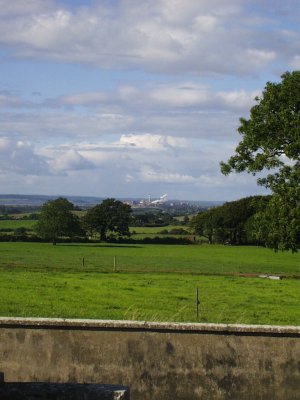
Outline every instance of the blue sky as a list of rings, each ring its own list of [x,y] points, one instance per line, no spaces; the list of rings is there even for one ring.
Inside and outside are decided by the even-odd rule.
[[[229,158],[240,139],[236,131],[240,117],[247,117],[255,96],[260,95],[267,81],[279,81],[282,73],[300,68],[300,11],[297,1],[229,0],[123,0],[116,1],[52,0],[15,0],[11,2],[0,0],[0,192],[4,193],[130,197],[157,197],[164,193],[175,199],[208,200],[230,200],[265,192],[256,185],[256,178],[248,174],[221,176],[218,163]]]

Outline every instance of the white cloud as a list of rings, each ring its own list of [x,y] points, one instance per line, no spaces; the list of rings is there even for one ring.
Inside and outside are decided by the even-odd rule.
[[[149,140],[157,146],[163,142],[163,136],[194,137],[205,137],[208,133],[211,138],[234,137],[238,119],[241,113],[245,114],[252,104],[256,92],[248,93],[244,91],[211,93],[207,90],[204,95],[198,93],[198,89],[182,89],[180,84],[171,86],[170,92],[163,87],[156,88],[157,98],[153,99],[152,94],[147,98],[147,93],[142,93],[136,101],[132,101],[128,104],[116,96],[114,105],[110,98],[99,107],[95,102],[105,97],[104,93],[85,93],[68,96],[64,96],[65,104],[72,105],[70,109],[63,108],[53,111],[52,105],[49,111],[45,104],[42,108],[38,103],[35,111],[32,103],[27,112],[8,111],[0,113],[0,133],[5,134],[17,133],[29,140],[58,140],[63,141],[68,138],[74,140],[90,138],[92,140],[104,135],[124,135],[124,144],[130,142],[127,136],[131,131],[136,133],[135,146],[142,146],[141,141],[147,145],[147,137],[141,138],[145,131],[155,136],[148,137]],[[78,112],[76,107],[85,105],[84,112]],[[60,98],[52,101],[58,106],[62,104]],[[181,98],[181,91],[185,95]],[[170,140],[167,145],[172,146]]]
[[[259,94],[265,81],[276,74],[276,78],[290,66],[300,68],[298,18],[292,7],[293,0],[287,0],[284,4],[245,0],[196,0],[134,0],[81,2],[50,0],[0,0],[0,44],[2,48],[3,70],[11,73],[2,76],[0,91],[0,182],[3,183],[3,173],[7,176],[6,188],[10,188],[9,179],[19,191],[26,189],[26,185],[45,192],[69,190],[78,193],[78,181],[84,193],[95,194],[100,187],[103,195],[113,195],[149,193],[149,189],[165,192],[164,185],[174,192],[172,197],[199,198],[197,191],[207,198],[212,194],[218,199],[217,188],[231,197],[234,193],[251,191],[245,186],[249,179],[233,175],[226,179],[219,173],[219,161],[228,159],[239,139],[236,130],[240,116],[247,116],[255,96]],[[66,74],[64,79],[51,75],[53,65]],[[39,98],[31,96],[33,91],[42,93]],[[95,81],[87,75],[90,71]],[[10,84],[5,78],[10,75]]]
[[[266,67],[279,56],[278,45],[284,38],[284,33],[274,27],[272,31],[272,40],[266,40],[264,20],[255,17],[254,7],[249,15],[251,1],[231,1],[229,5],[220,0],[207,2],[201,1],[166,1],[158,0],[132,1],[105,3],[93,3],[89,6],[69,9],[53,1],[33,1],[25,2],[18,0],[8,6],[6,1],[0,1],[4,8],[0,29],[0,43],[10,48],[12,52],[20,56],[46,58],[63,62],[80,62],[105,67],[141,67],[147,70],[166,72],[181,72],[197,74],[253,74],[261,68]],[[298,34],[289,46],[298,43]],[[276,22],[277,14],[273,13],[272,17]]]
[[[187,146],[187,141],[183,138],[176,138],[171,136],[167,136],[148,134],[142,134],[138,135],[131,134],[127,135],[122,135],[120,139],[120,145],[131,146],[135,147],[138,149],[143,149],[153,151],[160,151],[172,148],[185,147]]]
[[[130,191],[131,196],[144,196],[150,192],[154,195],[158,195],[162,192],[168,192],[172,198],[220,199],[220,191],[230,197],[234,197],[230,190],[238,185],[240,192],[253,190],[254,185],[247,187],[248,180],[244,177],[232,175],[228,178],[222,177],[219,170],[219,160],[230,155],[232,148],[228,146],[189,140],[167,136],[169,143],[174,141],[172,148],[167,142],[155,151],[149,146],[128,146],[121,137],[118,141],[90,143],[82,142],[49,147],[35,148],[31,144],[20,140],[15,142],[8,138],[0,138],[0,165],[1,169],[0,182],[4,182],[3,188],[8,190],[12,184],[20,188],[23,193],[30,192],[30,188],[38,188],[42,193],[59,194],[75,194],[82,193],[101,196],[128,196]],[[133,140],[138,143],[136,135],[128,136],[128,140]],[[7,177],[5,183],[3,173]],[[32,189],[31,193],[37,191]]]
[[[292,60],[291,63],[292,68],[297,69],[299,70],[300,68],[300,54],[299,55],[295,55]],[[299,48],[299,53],[300,53],[300,49]]]
[[[46,159],[38,155],[32,145],[28,142],[20,140],[16,141],[5,137],[0,137],[0,167],[3,174],[4,171],[8,171],[24,175],[40,175],[49,174],[49,171]]]
[[[62,140],[66,138],[73,138],[73,139],[99,136],[99,135],[115,133],[121,131],[126,131],[132,128],[133,119],[130,115],[126,115],[111,113],[99,113],[86,115],[73,113],[56,112],[58,113],[48,112],[12,113],[12,112],[0,113],[0,132],[13,133],[17,132],[23,136],[23,135],[29,139],[42,139],[46,140],[49,138],[54,141],[56,137]]]
[[[155,101],[169,106],[182,107],[191,107],[200,106],[206,104],[210,102],[209,96],[210,94],[206,88],[201,87],[192,84],[186,83],[188,84],[166,85],[162,85],[150,92],[150,97]]]
[[[254,99],[261,94],[261,91],[256,90],[256,91],[247,92],[244,90],[237,90],[239,91],[220,92],[216,94],[216,104],[221,108],[225,108],[233,110],[249,110],[254,104]]]
[[[12,107],[14,108],[21,107],[23,104],[20,98],[17,97],[9,94],[1,93],[0,91],[0,107],[4,108],[8,108]]]
[[[177,82],[166,84],[145,84],[144,87],[125,86],[121,86],[113,91],[85,92],[68,95],[57,98],[48,99],[42,104],[37,104],[38,107],[48,107],[57,108],[69,106],[73,109],[77,107],[83,107],[99,115],[117,118],[123,117],[122,114],[135,113],[139,115],[153,113],[159,114],[164,110],[168,112],[179,109],[194,110],[214,110],[236,112],[247,111],[254,103],[254,98],[261,93],[257,90],[247,91],[243,89],[233,89],[225,91],[215,91],[209,85],[197,84],[191,81],[186,82]],[[34,108],[34,104],[30,103],[30,108]],[[107,110],[106,114],[103,110]]]
[[[7,18],[7,17],[18,16],[31,15],[37,13],[47,12],[51,11],[55,9],[55,3],[51,0],[15,0],[12,2],[5,0],[0,0],[0,17]]]
[[[242,109],[246,110],[253,105],[253,100],[259,93],[259,91],[246,92],[245,90],[236,90],[224,92],[214,92],[208,86],[198,85],[188,82],[190,83],[179,83],[172,85],[162,85],[158,87],[150,92],[150,98],[159,103],[172,107],[179,107],[207,109],[232,110],[233,111]]]
[[[69,151],[64,152],[57,157],[58,158],[53,158],[50,163],[50,165],[53,169],[53,170],[58,172],[59,173],[60,171],[65,172],[71,170],[75,171],[73,170],[93,169],[95,168],[94,164],[89,161],[85,158],[78,152],[72,149],[68,150]]]
[[[246,50],[248,55],[247,60],[249,60],[250,59],[254,61],[252,62],[258,66],[262,66],[269,62],[269,61],[273,61],[276,57],[276,52],[272,50],[268,50],[252,49],[251,48]]]
[[[75,94],[62,97],[59,100],[62,104],[74,106],[78,105],[81,106],[86,106],[105,102],[107,100],[107,96],[105,93],[99,92],[94,92],[92,93],[87,93]]]
[[[195,179],[194,177],[188,175],[184,175],[176,172],[169,172],[156,171],[150,167],[143,167],[141,170],[139,175],[141,180],[144,182],[149,182],[156,183],[154,182],[169,183],[175,183],[179,184],[192,183],[196,180]]]

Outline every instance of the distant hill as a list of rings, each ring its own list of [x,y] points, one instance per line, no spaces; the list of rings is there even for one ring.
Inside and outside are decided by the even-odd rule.
[[[44,195],[36,195],[14,194],[0,194],[0,205],[13,206],[40,206],[46,202],[55,199],[59,197],[65,197],[75,205],[84,208],[88,208],[103,201],[105,197],[80,196],[76,196],[58,195],[54,196]],[[191,205],[200,206],[206,208],[208,207],[220,205],[224,203],[223,201],[203,201],[175,200],[171,200],[167,203],[179,203],[183,204],[186,203]],[[142,198],[119,198],[119,200],[128,201],[139,202]]]
[[[65,197],[74,204],[83,207],[89,207],[99,203],[104,199],[102,198],[91,197],[81,196],[62,196],[56,195],[58,196],[38,195],[27,195],[5,194],[0,195],[0,205],[18,206],[40,206],[49,200],[53,200],[59,197]]]

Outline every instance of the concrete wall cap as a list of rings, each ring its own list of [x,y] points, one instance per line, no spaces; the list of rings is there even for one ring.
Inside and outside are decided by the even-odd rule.
[[[253,334],[300,335],[300,326],[285,326],[263,325],[224,324],[206,323],[186,323],[164,322],[135,321],[121,320],[107,320],[85,319],[42,318],[0,317],[0,329],[8,326],[13,327],[25,328],[66,329],[84,329],[113,330],[163,331],[190,332],[201,333],[205,333],[209,332],[213,333],[224,332],[230,334]]]

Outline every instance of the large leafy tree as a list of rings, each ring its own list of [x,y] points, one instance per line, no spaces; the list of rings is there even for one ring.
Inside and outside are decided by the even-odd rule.
[[[213,242],[214,236],[217,224],[217,214],[216,209],[213,209],[205,211],[199,213],[191,219],[190,226],[191,227],[195,234],[202,236],[208,239],[208,241],[211,245]]]
[[[38,221],[36,226],[36,230],[39,235],[47,240],[51,240],[54,245],[56,244],[58,238],[64,236],[71,237],[81,232],[79,220],[77,216],[72,213],[73,208],[74,210],[74,205],[65,198],[58,198],[57,200],[49,201],[42,206]]]
[[[210,243],[226,243],[234,245],[247,244],[255,242],[259,240],[252,232],[254,224],[250,222],[255,215],[265,209],[270,199],[269,196],[252,196],[235,201],[228,202],[220,206],[201,212],[193,218],[190,224],[196,234],[206,237]]]
[[[279,83],[267,83],[261,97],[256,98],[256,105],[250,109],[250,119],[241,118],[238,132],[242,135],[242,139],[236,148],[235,153],[226,163],[221,162],[221,171],[226,175],[233,171],[240,172],[244,171],[255,174],[264,170],[269,170],[267,175],[258,179],[258,183],[270,189],[273,193],[273,198],[266,210],[261,221],[267,245],[275,249],[296,251],[299,244],[300,220],[299,210],[300,196],[299,186],[300,182],[300,70],[283,74]]]
[[[100,234],[100,240],[106,241],[108,234],[115,234],[129,236],[129,227],[131,208],[130,206],[120,201],[116,200],[112,198],[108,198],[101,203],[92,208],[88,210],[84,218],[85,227],[92,233],[94,230]]]

